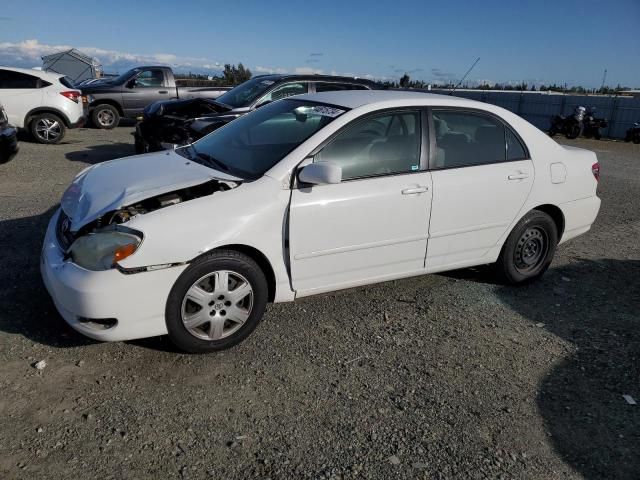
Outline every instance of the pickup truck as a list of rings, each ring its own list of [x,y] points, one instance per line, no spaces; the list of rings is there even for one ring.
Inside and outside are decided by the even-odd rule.
[[[187,83],[207,83],[203,81],[183,80],[175,79],[172,68],[164,66],[144,66],[134,68],[116,77],[96,81],[80,86],[84,95],[91,95],[92,100],[89,106],[89,114],[92,121],[95,126],[102,129],[111,129],[117,126],[121,117],[135,118],[141,115],[145,107],[157,101],[177,99],[206,98],[214,99],[232,88],[209,85],[201,86],[186,86]]]

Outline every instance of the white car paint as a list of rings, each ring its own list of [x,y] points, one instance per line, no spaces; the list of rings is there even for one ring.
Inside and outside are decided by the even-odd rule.
[[[124,340],[168,333],[163,315],[168,293],[189,262],[203,253],[222,247],[247,246],[265,258],[273,270],[275,302],[291,301],[302,296],[388,280],[495,262],[511,229],[527,212],[542,205],[553,205],[562,211],[565,227],[561,243],[588,230],[596,217],[600,204],[591,167],[597,160],[594,152],[564,148],[524,120],[500,107],[459,98],[410,92],[378,91],[323,92],[295,97],[350,109],[294,149],[260,178],[231,189],[132,217],[125,225],[144,234],[144,239],[137,251],[117,264],[124,270],[163,265],[167,268],[126,275],[117,270],[89,271],[64,258],[54,232],[59,212],[53,216],[47,231],[41,265],[43,279],[62,316],[78,331],[98,340]],[[529,150],[530,160],[375,177],[329,185],[298,188],[290,182],[299,166],[309,162],[309,155],[344,126],[368,113],[399,107],[453,107],[486,111],[506,121],[521,137]],[[63,199],[63,207],[72,217],[74,231],[103,213],[152,192],[171,191],[184,184],[208,178],[236,179],[206,167],[194,166],[173,152],[159,152],[99,164],[81,172],[70,189],[78,200]],[[117,327],[101,330],[79,324],[78,317],[119,319]],[[566,170],[565,178],[560,183],[554,172],[559,163]],[[89,207],[80,207],[85,197]]]
[[[46,110],[57,114],[62,117],[68,128],[84,121],[84,110],[82,101],[75,102],[64,96],[60,92],[76,91],[80,95],[80,91],[61,84],[60,80],[65,75],[38,70],[0,66],[0,71],[15,72],[39,78],[51,84],[40,88],[6,88],[0,84],[0,101],[4,105],[10,123],[21,129],[27,129],[29,121],[36,109]]]

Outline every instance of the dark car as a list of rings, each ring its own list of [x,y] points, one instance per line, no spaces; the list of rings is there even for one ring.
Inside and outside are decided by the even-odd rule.
[[[347,77],[316,75],[265,75],[255,77],[232,89],[215,99],[196,98],[182,101],[169,101],[157,102],[144,109],[143,120],[136,125],[135,138],[136,152],[141,153],[188,144],[210,133],[225,124],[272,101],[299,94],[341,90],[362,90],[381,89],[380,85],[369,80]]]
[[[636,122],[637,123],[634,123],[632,127],[627,130],[625,137],[625,142],[631,142],[631,141],[636,144],[640,144],[640,123]]]
[[[79,87],[85,95],[90,95],[92,100],[89,106],[90,117],[94,126],[104,129],[110,129],[117,126],[121,117],[135,118],[142,113],[145,107],[160,100],[200,98],[215,98],[231,88],[216,85],[214,81],[186,79],[176,79],[171,68],[164,66],[143,66],[134,68],[116,77],[84,82]]]
[[[17,128],[8,125],[7,116],[1,104],[0,105],[0,164],[8,162],[15,156],[18,151],[17,134]]]

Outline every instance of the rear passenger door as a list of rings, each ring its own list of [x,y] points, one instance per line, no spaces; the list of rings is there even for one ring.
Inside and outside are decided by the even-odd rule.
[[[430,165],[433,184],[433,200],[430,227],[430,236],[426,266],[428,270],[470,265],[477,261],[481,261],[491,248],[495,246],[521,210],[532,188],[535,172],[526,147],[509,126],[495,116],[482,112],[451,109],[432,109],[431,114],[433,152]]]

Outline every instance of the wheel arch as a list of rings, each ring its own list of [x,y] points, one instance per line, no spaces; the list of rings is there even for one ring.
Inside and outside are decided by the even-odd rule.
[[[125,117],[123,109],[119,102],[113,99],[95,99],[88,107],[92,110],[101,105],[105,104],[115,107],[121,117]]]
[[[543,204],[530,209],[541,211],[545,213],[551,217],[556,225],[558,232],[558,241],[560,241],[563,235],[565,226],[565,219],[564,215],[562,211],[558,206],[551,204]]]
[[[25,117],[24,126],[25,130],[29,128],[33,118],[40,114],[47,113],[53,114],[59,117],[67,128],[70,128],[71,123],[69,119],[65,113],[55,108],[51,107],[36,107],[28,112]]]
[[[256,248],[245,244],[229,244],[218,246],[202,254],[195,258],[189,263],[193,263],[197,259],[210,253],[222,250],[232,250],[243,254],[254,260],[265,274],[268,286],[268,302],[274,302],[276,291],[276,279],[275,272],[271,264],[266,255]]]

